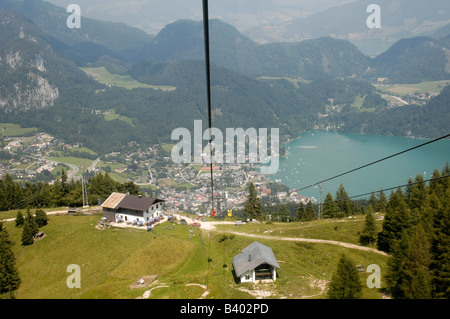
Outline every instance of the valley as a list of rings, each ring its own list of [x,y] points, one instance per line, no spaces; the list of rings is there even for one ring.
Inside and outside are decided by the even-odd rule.
[[[0,298],[39,299],[322,299],[378,299],[449,298],[449,210],[450,36],[447,1],[433,0],[433,6],[416,0],[380,1],[382,24],[370,30],[366,0],[339,1],[334,8],[329,0],[308,2],[312,12],[305,12],[287,1],[260,1],[259,15],[248,22],[245,33],[229,22],[229,10],[203,24],[196,16],[201,11],[191,11],[188,18],[175,17],[162,26],[156,19],[145,26],[137,17],[132,26],[90,18],[83,13],[81,26],[68,25],[66,8],[41,0],[1,0],[0,13]],[[389,164],[374,166],[344,177],[355,168],[417,145],[415,153],[396,154]],[[81,270],[81,286],[69,287],[69,265]],[[236,23],[246,20],[256,2],[242,2]],[[214,154],[233,160],[206,162],[214,129]],[[210,62],[205,69],[205,24],[210,30]],[[135,8],[148,8],[149,4],[135,2],[122,9],[125,20]],[[269,155],[276,169],[267,175],[261,167]],[[257,257],[265,260],[240,273],[240,266],[254,262]],[[250,283],[257,276],[275,281]],[[120,0],[107,5],[116,10],[123,4]],[[374,289],[368,282],[373,277],[381,284]],[[158,24],[158,33],[149,35],[144,29],[154,29]],[[442,138],[423,149],[419,144]],[[171,221],[156,222],[172,213]],[[251,246],[251,253],[234,258]],[[214,8],[229,7],[231,2],[224,2]],[[374,275],[367,266],[376,265]],[[177,9],[190,5],[184,1]]]

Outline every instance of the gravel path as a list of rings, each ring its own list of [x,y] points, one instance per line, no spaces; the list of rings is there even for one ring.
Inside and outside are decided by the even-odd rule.
[[[253,234],[232,231],[228,233],[230,233],[241,236],[273,240],[294,241],[299,242],[303,242],[324,244],[328,244],[340,246],[348,248],[371,252],[386,256],[388,256],[388,254],[382,251],[372,248],[349,243],[330,240],[314,239],[308,238],[286,237],[281,237]],[[201,228],[209,231],[213,231],[217,230],[216,226],[226,224],[234,224],[234,222],[210,221],[201,222]],[[180,215],[176,215],[178,220],[179,219],[183,218],[187,220],[188,224],[192,221]]]

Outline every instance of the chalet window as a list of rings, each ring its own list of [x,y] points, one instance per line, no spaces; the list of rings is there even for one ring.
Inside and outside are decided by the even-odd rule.
[[[245,280],[250,280],[250,275],[246,275],[245,278]]]
[[[158,204],[156,204],[156,209],[158,209]]]

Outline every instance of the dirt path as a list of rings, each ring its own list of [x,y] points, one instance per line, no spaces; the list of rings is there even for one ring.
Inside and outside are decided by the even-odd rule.
[[[156,289],[163,288],[170,288],[170,286],[163,284],[152,288],[151,289],[144,292],[143,296],[136,298],[137,299],[146,299],[150,298],[152,291]],[[189,284],[186,284],[186,286],[198,286],[204,289],[205,291],[201,296],[201,297],[197,299],[204,299],[210,292],[205,285],[204,285],[193,283]]]
[[[274,240],[293,241],[302,242],[337,245],[348,248],[355,249],[372,252],[383,255],[388,256],[388,254],[384,252],[368,247],[356,245],[354,244],[336,241],[328,240],[317,239],[290,237],[281,237],[271,236],[252,234],[237,232],[230,232],[230,233],[241,236]]]
[[[287,237],[281,237],[253,234],[232,231],[228,233],[230,233],[241,236],[273,240],[293,241],[302,242],[315,243],[324,244],[328,244],[340,246],[352,249],[356,249],[376,253],[381,255],[388,256],[388,254],[382,251],[372,248],[349,243],[330,240],[314,239],[307,238]],[[234,224],[234,222],[207,221],[205,222],[201,222],[201,229],[209,231],[213,231],[217,230],[216,226],[226,224]],[[177,219],[184,218],[190,223],[189,219],[178,214]]]

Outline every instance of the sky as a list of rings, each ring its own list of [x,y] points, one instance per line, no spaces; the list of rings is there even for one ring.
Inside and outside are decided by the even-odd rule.
[[[197,0],[46,0],[46,1],[65,8],[70,4],[79,4],[82,16],[106,21],[123,22],[129,25],[140,28],[149,33],[156,34],[167,24],[180,19],[190,19],[198,21],[202,19],[202,0]],[[209,0],[209,10],[210,18],[217,18],[234,26],[240,31],[245,33],[257,28],[279,26],[293,19],[307,16],[313,13],[323,11],[329,8],[351,2],[355,2],[358,0]]]

